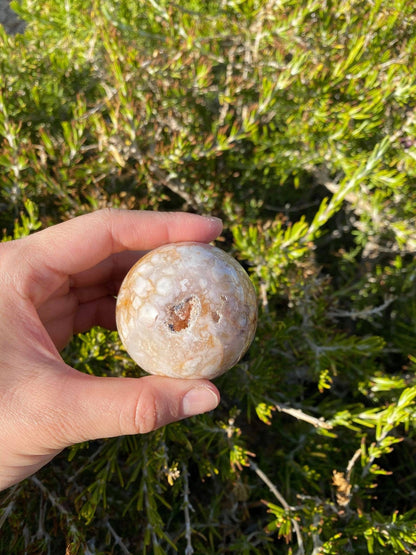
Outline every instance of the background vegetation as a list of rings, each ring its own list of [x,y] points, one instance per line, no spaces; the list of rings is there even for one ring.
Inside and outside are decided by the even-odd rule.
[[[211,213],[225,219],[225,231],[218,244],[244,263],[258,291],[260,315],[257,337],[244,361],[216,382],[224,397],[218,410],[143,436],[92,442],[69,449],[37,475],[0,496],[0,553],[46,553],[263,554],[416,553],[416,301],[415,290],[416,270],[416,8],[408,0],[237,0],[172,2],[165,0],[24,0],[12,6],[28,24],[24,34],[11,37],[0,31],[0,228],[6,240],[104,206]],[[138,375],[139,371],[122,350],[117,334],[97,329],[75,338],[62,356],[83,372],[105,375]]]

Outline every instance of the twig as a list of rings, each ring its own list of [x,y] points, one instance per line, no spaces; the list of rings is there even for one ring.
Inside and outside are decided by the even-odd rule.
[[[361,318],[365,320],[374,315],[380,315],[396,298],[389,298],[382,304],[378,306],[374,307],[369,307],[360,311],[351,311],[335,310],[327,312],[327,316],[338,318],[341,317],[347,317],[353,320]]]
[[[184,190],[183,184],[178,184],[155,165],[149,165],[149,169],[161,184],[169,189],[183,199],[190,208],[197,209],[199,208],[198,203],[195,203],[193,196]]]
[[[0,531],[2,527],[2,526],[14,509],[16,498],[22,486],[16,485],[10,489],[10,491],[7,496],[5,501],[8,501],[8,505],[3,509],[3,512],[0,518]]]
[[[49,500],[53,506],[59,510],[61,514],[65,515],[65,516],[69,517],[69,513],[67,509],[61,504],[54,492],[50,491],[36,476],[32,476],[30,479],[42,492]]]
[[[269,312],[268,302],[267,289],[267,285],[263,282],[261,282],[259,287],[260,291],[260,296],[262,304],[262,307],[265,313]]]
[[[36,476],[32,476],[30,479],[40,490],[48,499],[53,506],[65,517],[69,530],[74,537],[80,537],[80,534],[76,526],[73,521],[73,518],[67,509],[62,505],[57,496],[54,492],[49,490]]]
[[[275,408],[279,411],[292,416],[297,419],[302,420],[312,425],[317,428],[332,429],[333,425],[325,421],[322,417],[318,418],[312,416],[303,412],[302,410],[290,407],[285,407],[285,406],[274,403]]]
[[[107,527],[115,542],[115,544],[119,546],[122,552],[126,555],[131,555],[131,553],[127,548],[123,542],[121,537],[117,534],[111,525],[108,519],[106,519],[105,524],[106,522],[106,527]]]
[[[185,555],[191,555],[195,552],[192,546],[192,532],[190,516],[190,510],[193,510],[189,500],[189,488],[188,471],[187,467],[184,462],[182,465],[183,485],[184,484],[183,494],[184,500],[183,506],[185,519],[185,535],[187,544],[185,552]]]
[[[352,469],[355,463],[361,455],[361,447],[354,454],[349,461],[345,473],[333,470],[332,484],[336,489],[336,494],[337,504],[342,507],[342,511],[349,510],[349,506],[352,496],[352,486],[350,481]]]
[[[268,487],[272,493],[286,511],[291,511],[291,508],[283,496],[276,487],[267,476],[257,465],[252,459],[249,459],[249,466]],[[298,546],[298,555],[305,555],[303,540],[298,522],[294,518],[290,518],[297,538]]]
[[[230,108],[230,103],[227,99],[231,96],[230,89],[230,85],[232,81],[233,75],[233,70],[235,58],[236,57],[237,45],[230,47],[228,54],[228,62],[226,67],[225,78],[225,87],[223,99],[223,103],[219,113],[218,120],[218,126],[219,128],[223,126],[225,122],[227,114]]]
[[[356,451],[348,463],[346,471],[346,478],[349,483],[352,469],[355,463],[361,455],[362,451],[362,450],[361,446],[360,448],[356,450]]]

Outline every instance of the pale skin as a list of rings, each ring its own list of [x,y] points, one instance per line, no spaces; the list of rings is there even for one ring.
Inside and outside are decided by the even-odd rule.
[[[184,380],[153,376],[138,378],[95,377],[76,370],[65,363],[59,353],[75,333],[84,332],[97,325],[115,330],[115,296],[123,278],[140,253],[170,242],[187,241],[209,242],[217,237],[222,228],[220,220],[183,213],[163,213],[140,211],[106,210],[92,213],[49,228],[22,239],[0,244],[0,491],[35,473],[66,447],[88,440],[125,435],[146,433],[178,420],[214,409],[219,403],[219,391],[208,380]]]

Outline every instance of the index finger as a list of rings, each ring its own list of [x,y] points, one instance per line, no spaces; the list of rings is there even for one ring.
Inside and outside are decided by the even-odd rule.
[[[20,268],[20,288],[23,295],[40,301],[44,294],[49,294],[62,284],[63,280],[68,276],[82,272],[98,264],[113,254],[128,250],[149,250],[166,243],[184,241],[210,242],[221,232],[222,224],[218,218],[205,217],[190,213],[138,211],[106,209],[81,216],[41,231],[21,240],[19,252],[19,261],[28,263],[26,268]]]

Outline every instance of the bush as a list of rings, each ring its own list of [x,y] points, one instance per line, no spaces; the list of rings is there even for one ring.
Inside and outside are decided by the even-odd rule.
[[[166,0],[22,1],[11,5],[28,22],[24,34],[11,37],[0,31],[0,192],[1,226],[5,240],[105,206],[159,210],[179,209],[222,216],[226,226],[219,245],[236,256],[247,268],[259,293],[260,316],[257,336],[247,356],[218,382],[223,402],[215,412],[175,424],[145,436],[116,438],[74,446],[34,477],[2,494],[0,511],[1,553],[213,553],[265,554],[412,553],[416,545],[416,438],[414,424],[416,409],[416,180],[415,72],[416,13],[411,1],[240,0],[170,2]],[[95,329],[75,338],[62,354],[67,362],[82,371],[102,375],[140,375],[112,332]]]

